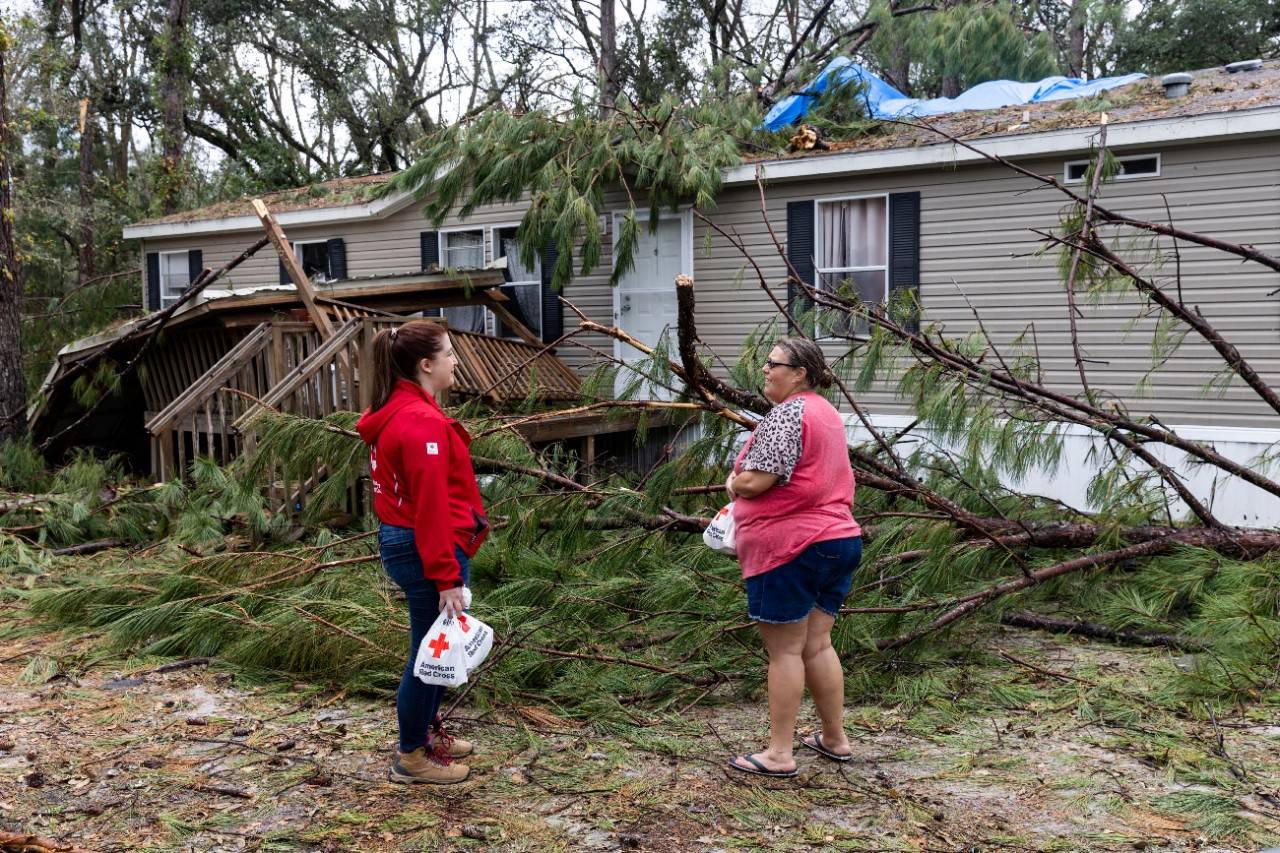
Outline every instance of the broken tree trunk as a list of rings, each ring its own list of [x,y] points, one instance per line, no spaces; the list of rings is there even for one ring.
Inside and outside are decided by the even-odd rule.
[[[26,410],[26,387],[22,364],[20,305],[22,286],[21,262],[14,234],[14,211],[12,201],[10,156],[14,140],[10,122],[7,92],[8,82],[7,64],[10,39],[6,24],[0,21],[0,442],[25,434],[27,425]]]

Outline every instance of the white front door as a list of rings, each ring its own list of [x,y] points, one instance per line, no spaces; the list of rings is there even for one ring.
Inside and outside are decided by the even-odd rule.
[[[656,231],[650,232],[648,221],[640,221],[633,268],[620,279],[614,294],[614,321],[619,328],[649,347],[655,346],[664,332],[669,329],[674,351],[677,314],[675,277],[681,273],[692,274],[688,266],[691,254],[691,220],[684,214],[661,218]],[[630,346],[615,341],[615,356],[629,364],[645,360],[647,356]],[[672,395],[669,390],[645,386],[639,396],[668,400]],[[618,392],[635,380],[635,375],[624,371],[618,377]]]

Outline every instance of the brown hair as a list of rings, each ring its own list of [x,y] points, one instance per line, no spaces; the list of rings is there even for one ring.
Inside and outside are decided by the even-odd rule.
[[[817,344],[810,340],[802,338],[783,337],[777,340],[775,344],[786,352],[796,368],[803,368],[809,385],[814,388],[826,388],[832,385],[832,375],[826,364],[825,358],[821,349]]]
[[[372,345],[372,411],[376,411],[387,403],[398,379],[404,379],[417,382],[417,365],[421,359],[434,359],[443,349],[447,329],[443,324],[423,319],[416,319],[397,327],[382,330],[375,335]]]

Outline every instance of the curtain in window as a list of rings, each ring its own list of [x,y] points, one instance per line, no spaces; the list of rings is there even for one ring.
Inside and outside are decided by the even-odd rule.
[[[886,265],[886,204],[882,197],[820,204],[821,252],[818,265],[824,269],[857,267],[882,266]]]
[[[519,247],[515,238],[516,228],[499,230],[499,242],[498,255],[504,255],[507,259],[509,278],[511,282],[541,282],[540,259],[535,258],[535,263],[532,268],[524,266],[520,259]]]
[[[445,257],[442,264],[447,268],[460,269],[478,269],[484,266],[483,231],[461,231],[445,233]]]
[[[474,305],[467,305],[463,306],[454,306],[443,309],[443,314],[450,329],[481,334],[486,333],[485,312],[484,306]]]
[[[190,277],[187,252],[172,252],[160,254],[161,307],[168,307],[184,292],[190,282]]]

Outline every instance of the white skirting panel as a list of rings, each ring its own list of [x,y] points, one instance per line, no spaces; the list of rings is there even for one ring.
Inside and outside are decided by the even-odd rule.
[[[1229,525],[1255,527],[1280,527],[1280,498],[1209,466],[1190,464],[1182,450],[1149,442],[1145,447],[1182,476],[1193,494],[1203,501],[1220,520]],[[1055,470],[1034,471],[1020,481],[1005,480],[1006,485],[1020,492],[1051,497],[1084,511],[1092,510],[1086,497],[1088,484],[1099,468],[1097,460],[1107,458],[1108,450],[1097,433],[1070,424],[1063,428],[1065,434],[1062,460]],[[1259,456],[1273,449],[1280,441],[1280,429],[1190,426],[1170,426],[1184,439],[1212,445],[1221,454],[1247,467],[1257,468]],[[912,417],[875,415],[870,418],[879,431],[891,435],[911,423]],[[870,434],[854,415],[845,414],[850,441],[871,441]],[[902,451],[909,454],[923,441],[932,442],[929,432],[918,427],[903,440]],[[1169,489],[1174,520],[1187,517],[1187,508]],[[1280,464],[1267,473],[1274,479],[1280,479]],[[908,448],[907,441],[917,442]]]

